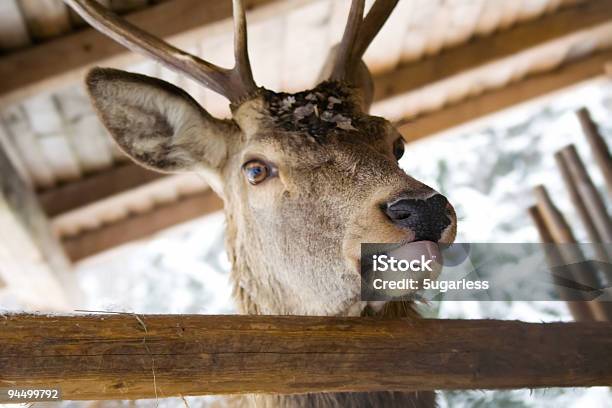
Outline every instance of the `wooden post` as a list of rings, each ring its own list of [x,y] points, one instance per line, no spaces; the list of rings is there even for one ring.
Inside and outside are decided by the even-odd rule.
[[[560,252],[563,259],[563,263],[567,265],[573,276],[576,281],[593,288],[600,287],[600,283],[596,271],[587,264],[580,265],[578,264],[586,259],[577,245],[577,242],[569,225],[562,214],[553,203],[544,186],[538,186],[533,189],[537,202],[537,207],[553,239],[556,244],[571,244],[563,247],[564,250]],[[595,319],[601,321],[612,321],[612,303],[608,302],[603,302],[589,301],[588,305],[592,312]]]
[[[0,317],[0,387],[55,386],[61,388],[65,399],[129,399],[212,394],[259,393],[297,393],[335,391],[352,391],[468,389],[604,386],[612,384],[612,323],[526,323],[515,321],[476,320],[419,320],[346,317],[249,316],[163,315],[110,314],[71,316],[9,315]]]
[[[578,191],[583,198],[586,208],[601,239],[601,242],[612,243],[612,221],[609,216],[604,202],[592,181],[586,169],[577,152],[575,146],[570,145],[560,150],[561,154],[564,158]]]
[[[15,168],[6,152],[0,147],[0,234],[0,276],[16,295],[30,307],[42,310],[72,310],[71,305],[77,301],[78,294],[75,280],[61,246],[52,232],[47,219],[38,202],[36,194]]]
[[[596,125],[592,119],[589,112],[586,108],[582,108],[576,112],[581,125],[592,151],[593,155],[599,166],[603,174],[609,192],[612,194],[612,158],[605,142]]]
[[[594,321],[595,319],[587,302],[581,301],[569,301],[569,296],[567,293],[566,286],[557,281],[556,276],[553,274],[553,279],[557,284],[558,291],[561,299],[566,300],[565,302],[574,320],[582,322],[590,321]],[[553,244],[554,240],[546,223],[540,211],[537,206],[532,206],[528,208],[528,212],[537,229],[543,243],[549,244]],[[545,252],[547,262],[550,267],[561,265],[564,263],[561,255],[557,249],[551,245]]]
[[[561,175],[571,200],[591,242],[595,247],[596,253],[600,260],[610,262],[612,259],[608,255],[605,249],[604,245],[602,245],[603,241],[584,201],[587,197],[582,196],[578,187],[578,182],[573,176],[565,156],[561,151],[555,152],[555,159]]]

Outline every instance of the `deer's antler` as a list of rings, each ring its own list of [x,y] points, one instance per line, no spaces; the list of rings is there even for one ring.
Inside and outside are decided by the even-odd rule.
[[[177,48],[126,21],[102,6],[94,0],[63,0],[94,28],[131,50],[149,56],[171,69],[188,75],[208,88],[226,97],[233,103],[239,103],[257,90],[257,86],[253,78],[248,55],[246,21],[243,0],[233,0],[235,65],[232,69],[228,69],[220,67]]]
[[[353,0],[351,6],[347,23],[343,36],[336,53],[335,60],[329,79],[336,80],[342,80],[353,84],[357,79],[357,75],[361,60],[365,52],[392,12],[397,4],[399,0],[376,0],[365,18],[363,16],[365,4],[365,0]]]

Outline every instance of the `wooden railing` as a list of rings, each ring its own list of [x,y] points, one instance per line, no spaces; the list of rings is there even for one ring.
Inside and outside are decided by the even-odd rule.
[[[0,316],[0,387],[17,386],[55,386],[61,388],[64,399],[132,399],[188,395],[250,393],[298,393],[332,391],[348,391],[464,389],[490,389],[593,386],[612,385],[612,323],[595,322],[579,323],[528,323],[513,321],[478,320],[419,320],[329,317],[165,315],[108,314],[61,316],[16,314]]]

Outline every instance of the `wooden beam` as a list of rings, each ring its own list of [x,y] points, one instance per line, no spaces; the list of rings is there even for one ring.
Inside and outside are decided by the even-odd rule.
[[[27,306],[44,310],[70,310],[71,305],[78,300],[78,291],[68,262],[57,239],[53,234],[48,221],[38,202],[35,192],[21,177],[5,151],[0,148],[0,222],[0,232],[2,236],[0,243],[0,277]]]
[[[28,31],[34,40],[42,40],[64,34],[71,30],[70,19],[67,6],[63,2],[55,0],[19,0],[19,5],[28,27]]]
[[[64,400],[129,399],[214,394],[261,393],[294,393],[344,391],[414,391],[445,389],[496,389],[552,387],[607,386],[612,385],[612,323],[527,323],[515,321],[476,320],[420,320],[335,317],[160,315],[107,314],[74,316],[8,315],[0,319],[0,387],[61,387]]]
[[[20,48],[26,46],[31,42],[25,21],[21,13],[17,0],[0,1],[0,51]]]
[[[130,162],[102,172],[93,174],[77,181],[68,183],[51,189],[42,191],[38,195],[41,204],[47,215],[51,217],[77,209],[115,195],[120,194],[167,176],[167,175],[149,170]]]
[[[138,61],[141,57],[129,52],[125,48],[99,33],[91,28],[88,28],[0,58],[0,78],[4,78],[0,83],[0,105],[10,103],[38,93],[42,91],[57,88],[72,82],[82,81],[86,70],[96,65],[124,66]],[[205,0],[171,0],[131,14],[126,19],[144,29],[179,46],[191,46],[199,39],[221,32],[231,31],[231,1]],[[280,13],[303,4],[305,0],[280,1],[276,0],[245,0],[245,6],[252,11],[248,16],[251,23],[275,13]]]
[[[380,74],[375,79],[376,84],[375,101],[414,90],[465,71],[509,56],[520,51],[612,21],[612,6],[608,0],[590,0],[561,10],[555,13],[488,37],[478,38],[465,45],[450,49],[437,56],[403,66],[391,72]],[[0,105],[16,101],[45,89],[59,87],[68,83],[81,80],[86,69],[95,65],[125,66],[140,57],[127,52],[117,44],[89,28],[82,31],[0,58],[0,76],[12,80],[0,82]],[[132,14],[128,18],[137,25],[178,45],[190,46],[195,38],[203,38],[221,30],[231,31],[230,23],[216,24],[231,18],[231,6],[230,1],[172,0]],[[248,16],[252,21],[281,13],[305,3],[305,0],[282,1],[274,0],[247,0],[247,6],[256,10]]]
[[[222,209],[224,203],[211,189],[203,192],[185,197],[176,202],[158,207],[147,213],[135,215],[100,228],[84,232],[76,236],[66,237],[62,239],[63,246],[71,261],[77,261],[125,243],[145,238],[164,229]]]
[[[590,0],[526,23],[520,24],[515,27],[487,37],[476,38],[464,45],[448,49],[438,55],[419,61],[401,66],[395,70],[377,75],[375,79],[374,101],[378,101],[401,94],[407,93],[479,67],[511,56],[518,53],[599,25],[612,22],[612,2],[608,0]]]
[[[482,94],[448,106],[441,109],[404,122],[399,125],[399,130],[407,142],[417,140],[484,117],[519,104],[531,101],[539,97],[549,96],[558,91],[604,75],[604,63],[612,58],[612,50],[606,50],[577,61],[569,63],[551,72],[533,75],[519,82],[513,83],[503,88],[486,92]]]

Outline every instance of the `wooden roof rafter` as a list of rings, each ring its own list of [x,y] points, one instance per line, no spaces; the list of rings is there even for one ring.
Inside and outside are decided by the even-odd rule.
[[[481,119],[509,108],[525,103],[540,101],[544,98],[550,98],[559,92],[582,83],[604,77],[605,73],[605,63],[612,58],[612,50],[606,50],[594,54],[590,56],[564,65],[550,72],[539,73],[531,76],[502,88],[489,91],[449,105],[441,109],[402,121],[399,126],[399,130],[407,142],[411,142],[440,133],[459,126],[472,126]]]
[[[65,36],[0,57],[0,78],[11,78],[11,81],[0,81],[0,106],[10,104],[43,91],[48,91],[82,80],[87,69],[97,65],[125,66],[139,61],[143,58],[128,51],[123,47],[89,27]],[[157,4],[151,7],[128,14],[126,20],[179,46],[190,47],[193,40],[223,32],[231,32],[231,2],[212,0],[174,0]],[[249,16],[250,22],[265,19],[277,13],[282,13],[300,6],[307,0],[245,0],[245,7],[250,11]]]
[[[612,23],[612,3],[608,0],[590,0],[571,7],[567,7],[538,19],[519,24],[513,27],[485,37],[477,37],[465,44],[448,49],[438,55],[414,62],[401,65],[394,70],[377,75],[375,85],[374,101],[379,101],[414,91],[479,67],[496,62],[528,50],[551,43],[599,26]]]
[[[149,211],[141,214],[132,214],[116,222],[106,224],[92,230],[80,232],[76,235],[63,237],[62,242],[66,254],[71,261],[75,262],[126,243],[146,238],[158,232],[171,227],[209,214],[223,209],[223,202],[211,189],[180,197],[172,203],[156,206]]]

